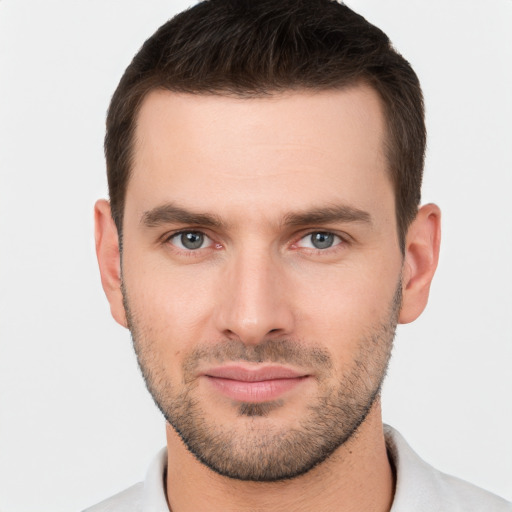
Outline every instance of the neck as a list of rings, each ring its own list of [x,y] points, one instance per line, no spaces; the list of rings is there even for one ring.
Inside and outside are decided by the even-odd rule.
[[[394,489],[394,477],[387,455],[382,425],[380,404],[377,400],[366,419],[354,435],[325,461],[302,476],[281,482],[250,482],[231,479],[217,474],[202,464],[188,451],[175,431],[167,424],[168,466],[166,486],[169,506],[172,512],[190,512],[200,510],[212,512],[282,512],[292,510],[299,512],[313,511],[374,512],[388,512],[391,507]]]

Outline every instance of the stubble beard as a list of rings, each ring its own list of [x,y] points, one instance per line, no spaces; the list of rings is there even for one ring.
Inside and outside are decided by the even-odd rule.
[[[124,304],[138,363],[148,390],[167,421],[178,434],[187,448],[198,460],[217,473],[235,479],[248,481],[273,482],[299,477],[324,461],[353,436],[364,421],[378,397],[387,371],[401,303],[401,284],[400,282],[389,308],[388,319],[370,327],[358,343],[357,353],[349,368],[344,368],[341,375],[336,372],[330,353],[322,347],[314,347],[289,339],[269,339],[257,345],[245,345],[239,341],[230,339],[197,348],[184,359],[181,390],[171,383],[163,362],[158,360],[155,341],[147,336],[148,329],[144,329],[130,308],[127,294],[123,285]],[[292,428],[284,430],[273,425],[271,419],[272,411],[284,405],[280,400],[263,403],[237,403],[237,415],[245,417],[243,428],[218,425],[205,413],[196,392],[197,382],[193,377],[199,364],[206,362],[224,363],[233,361],[268,362],[316,368],[318,391],[314,401],[309,403],[305,414],[297,420]]]

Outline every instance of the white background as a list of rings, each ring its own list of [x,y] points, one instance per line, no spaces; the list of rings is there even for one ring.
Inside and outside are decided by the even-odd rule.
[[[0,0],[0,512],[76,511],[142,479],[151,457],[164,443],[164,424],[143,385],[136,366],[128,333],[114,323],[102,292],[94,255],[92,211],[95,198],[107,196],[102,149],[105,113],[111,95],[126,65],[147,36],[190,1],[26,0]],[[389,377],[384,392],[384,419],[398,428],[425,459],[443,471],[453,473],[512,500],[512,291],[512,196],[512,0],[353,0],[348,4],[384,30],[420,75],[426,98],[429,138],[424,200],[437,202],[444,212],[444,234],[440,265],[426,313],[413,325],[400,327]]]

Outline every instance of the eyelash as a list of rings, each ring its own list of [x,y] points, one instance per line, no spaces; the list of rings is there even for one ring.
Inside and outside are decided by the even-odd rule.
[[[293,250],[301,250],[305,251],[309,254],[319,255],[323,256],[330,255],[342,249],[351,244],[351,242],[348,236],[339,234],[331,231],[316,229],[301,234],[290,246]],[[200,229],[185,229],[166,235],[163,239],[163,243],[171,246],[182,255],[189,257],[196,257],[201,256],[204,249],[209,249],[214,248],[217,250],[222,248],[222,244],[216,243],[210,236]],[[192,233],[199,234],[210,240],[210,245],[206,247],[201,247],[197,249],[183,249],[171,243],[172,239],[182,235]],[[332,235],[340,240],[332,246],[322,249],[307,247],[299,247],[298,243],[303,240],[316,234]]]
[[[331,231],[321,230],[314,230],[301,235],[292,245],[295,250],[305,250],[309,254],[319,255],[324,256],[331,255],[336,252],[344,248],[349,243],[346,237]],[[300,247],[298,244],[302,241],[315,235],[320,235],[318,234],[327,235],[331,235],[336,238],[332,246],[328,247],[322,249],[313,247]]]
[[[211,248],[211,246],[215,246],[216,249],[220,249],[222,245],[214,242],[214,240],[203,231],[199,229],[188,229],[175,232],[165,236],[163,240],[164,244],[167,244],[172,246],[174,250],[179,251],[180,255],[183,255],[189,257],[194,257],[201,256],[203,249]],[[177,247],[176,245],[172,244],[172,239],[186,234],[192,234],[190,233],[198,234],[203,236],[211,242],[209,246],[196,249],[189,249]]]

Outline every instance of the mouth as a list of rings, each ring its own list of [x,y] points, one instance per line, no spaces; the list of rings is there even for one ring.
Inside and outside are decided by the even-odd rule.
[[[275,400],[285,393],[294,389],[310,378],[310,375],[282,366],[261,366],[256,367],[236,365],[237,366],[225,366],[209,369],[201,374],[214,389],[227,397],[240,402],[259,403]]]

